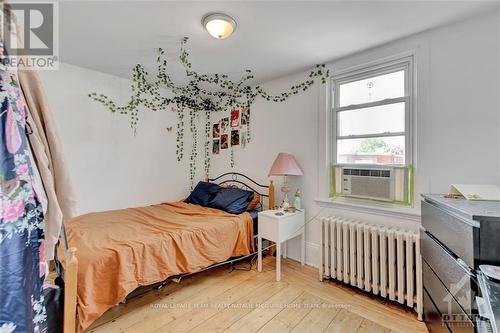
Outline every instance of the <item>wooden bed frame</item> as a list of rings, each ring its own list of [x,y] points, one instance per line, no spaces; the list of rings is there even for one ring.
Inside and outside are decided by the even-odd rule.
[[[64,262],[64,316],[63,333],[72,333],[76,332],[76,320],[77,298],[77,284],[78,262],[76,255],[76,248],[70,248],[65,251]]]
[[[64,282],[64,316],[63,333],[73,333],[77,332],[77,288],[78,260],[76,254],[77,250],[75,247],[66,249],[64,257],[64,272],[63,276]],[[272,179],[269,185],[261,185],[244,174],[232,172],[227,172],[215,178],[206,178],[206,181],[216,183],[220,185],[232,185],[258,193],[261,197],[261,204],[264,205],[264,198],[268,198],[268,203],[267,207],[271,209],[275,208],[275,188]],[[251,184],[246,184],[247,180]]]

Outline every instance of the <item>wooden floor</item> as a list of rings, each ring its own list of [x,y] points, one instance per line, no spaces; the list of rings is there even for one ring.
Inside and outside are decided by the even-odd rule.
[[[101,333],[122,332],[263,332],[328,332],[355,333],[374,332],[427,332],[424,323],[417,321],[415,313],[403,307],[368,295],[335,282],[318,282],[318,271],[288,259],[282,261],[282,282],[275,282],[274,257],[265,257],[263,272],[237,270],[230,272],[227,267],[218,268],[185,278],[178,284],[173,282],[158,291],[154,290],[110,310],[91,327],[89,332]]]

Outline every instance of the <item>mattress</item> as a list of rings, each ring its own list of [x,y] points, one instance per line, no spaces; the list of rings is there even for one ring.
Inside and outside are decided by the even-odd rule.
[[[160,282],[171,276],[197,271],[228,258],[250,254],[254,250],[252,214],[246,213],[235,215],[216,209],[204,207],[183,202],[175,202],[143,207],[87,214],[71,219],[65,223],[70,247],[76,247],[79,263],[77,297],[77,306],[80,329],[84,330],[107,310],[121,301],[136,288]]]

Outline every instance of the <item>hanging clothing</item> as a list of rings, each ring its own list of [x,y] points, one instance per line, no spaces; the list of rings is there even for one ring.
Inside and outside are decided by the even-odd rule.
[[[20,85],[28,107],[28,121],[32,126],[33,134],[29,136],[29,141],[32,148],[35,161],[39,170],[45,192],[48,198],[47,209],[45,216],[45,241],[47,260],[53,259],[53,252],[59,237],[62,221],[77,216],[76,203],[76,195],[70,177],[68,168],[63,155],[62,146],[57,133],[52,115],[38,75],[35,71],[26,71],[20,70],[19,75]]]
[[[8,70],[0,61],[0,219],[0,332],[5,333],[17,332],[40,333],[46,331],[46,312],[43,303],[42,288],[46,267],[44,240],[44,219],[41,204],[44,195],[43,191],[35,189],[36,168],[26,134],[30,130],[26,123],[29,112],[15,71]]]

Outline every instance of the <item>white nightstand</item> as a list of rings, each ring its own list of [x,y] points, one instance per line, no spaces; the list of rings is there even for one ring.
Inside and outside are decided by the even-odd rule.
[[[281,243],[285,242],[284,256],[286,259],[286,241],[301,235],[301,262],[304,266],[305,254],[305,239],[304,235],[305,223],[305,215],[303,210],[292,213],[283,213],[285,214],[280,216],[274,215],[278,210],[268,210],[258,213],[258,271],[262,272],[262,238],[276,242],[276,281],[280,281],[281,277],[281,267],[280,263],[281,255]]]

